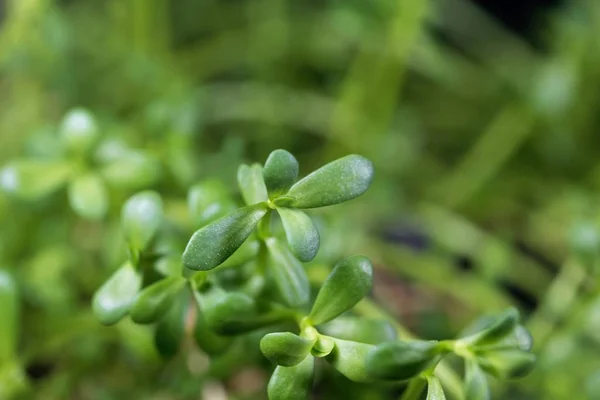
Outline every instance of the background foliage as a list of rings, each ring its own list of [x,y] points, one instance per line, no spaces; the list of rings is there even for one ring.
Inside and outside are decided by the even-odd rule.
[[[600,3],[593,0],[568,1],[539,15],[527,39],[471,3],[461,0],[337,1],[317,2],[214,0],[6,0],[0,10],[0,159],[3,165],[14,159],[54,160],[62,154],[55,141],[64,114],[73,107],[84,107],[95,113],[103,145],[88,169],[112,169],[108,217],[90,221],[76,216],[69,207],[64,187],[41,200],[26,201],[0,194],[0,267],[17,281],[21,308],[15,362],[0,364],[0,399],[14,392],[31,399],[121,399],[262,398],[270,366],[255,346],[243,346],[213,364],[189,342],[178,358],[163,362],[153,348],[150,329],[124,322],[112,328],[103,327],[91,316],[91,295],[124,258],[118,221],[121,203],[138,189],[155,189],[163,195],[169,215],[177,215],[189,185],[205,178],[219,178],[235,191],[235,172],[240,161],[262,161],[273,148],[287,148],[299,158],[302,175],[348,152],[363,154],[374,162],[377,176],[367,196],[323,213],[322,225],[328,229],[319,257],[333,261],[347,254],[364,253],[376,263],[374,300],[418,336],[433,339],[451,337],[476,316],[516,305],[524,312],[540,362],[528,378],[495,388],[496,399],[600,399],[600,300],[597,287],[600,169],[597,158],[600,68]],[[351,385],[333,375],[317,388],[316,398],[338,398],[381,399],[375,388]]]

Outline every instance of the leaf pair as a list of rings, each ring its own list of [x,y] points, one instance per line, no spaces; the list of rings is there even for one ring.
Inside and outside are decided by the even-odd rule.
[[[269,155],[263,171],[265,184],[270,198],[279,206],[303,209],[321,207],[337,204],[356,198],[365,192],[370,186],[373,176],[373,166],[370,161],[360,155],[349,155],[336,160],[315,171],[299,181],[295,182],[298,175],[298,164],[294,156],[284,150],[276,150]]]
[[[121,221],[130,254],[130,260],[121,266],[96,292],[93,299],[93,310],[100,322],[106,325],[113,325],[129,313],[131,307],[142,286],[142,275],[137,266],[142,252],[146,250],[161,224],[163,216],[162,201],[159,195],[153,192],[141,192],[131,197],[125,204],[122,210]]]

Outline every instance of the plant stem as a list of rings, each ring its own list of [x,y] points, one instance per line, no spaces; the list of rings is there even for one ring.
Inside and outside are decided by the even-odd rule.
[[[426,385],[427,381],[421,377],[417,377],[410,382],[406,390],[400,398],[400,400],[419,400],[422,392]]]

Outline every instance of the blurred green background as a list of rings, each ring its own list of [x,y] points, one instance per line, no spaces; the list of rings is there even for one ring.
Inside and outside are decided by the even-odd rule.
[[[263,161],[271,150],[283,147],[298,156],[302,174],[346,153],[360,153],[375,162],[376,178],[372,189],[358,200],[327,212],[328,235],[321,251],[335,257],[363,252],[378,264],[373,299],[418,336],[434,339],[453,337],[477,315],[496,312],[511,304],[521,309],[532,332],[539,361],[534,373],[520,381],[493,385],[496,399],[600,399],[600,303],[598,280],[600,205],[600,2],[592,0],[553,2],[492,2],[485,9],[467,0],[340,0],[316,1],[256,0],[0,0],[0,165],[16,159],[52,160],[60,156],[56,138],[62,118],[72,107],[85,107],[96,116],[103,141],[96,162],[113,175],[108,218],[84,221],[68,209],[65,189],[38,200],[24,201],[0,194],[0,266],[17,282],[20,304],[18,345],[10,361],[0,359],[0,398],[51,399],[262,399],[269,367],[256,348],[211,363],[189,344],[175,360],[162,361],[153,348],[150,329],[124,322],[112,328],[102,327],[90,313],[90,297],[123,259],[118,221],[121,203],[139,188],[157,189],[176,208],[191,184],[208,177],[223,179],[234,191],[236,170],[241,161]],[[315,389],[315,399],[380,399],[376,388],[365,388],[334,377]]]

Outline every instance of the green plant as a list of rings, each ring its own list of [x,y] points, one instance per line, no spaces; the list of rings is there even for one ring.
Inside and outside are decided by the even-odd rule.
[[[428,341],[398,339],[392,322],[352,313],[353,308],[370,292],[373,281],[373,267],[368,257],[356,255],[337,262],[325,278],[316,282],[315,292],[304,264],[316,258],[320,245],[319,229],[303,210],[337,204],[359,197],[370,187],[374,172],[370,161],[360,155],[350,155],[334,161],[297,181],[299,166],[294,156],[285,150],[274,150],[264,164],[240,165],[237,178],[245,206],[235,209],[235,202],[219,182],[207,181],[190,188],[187,211],[176,220],[166,218],[159,193],[148,191],[135,194],[122,207],[121,222],[129,257],[94,295],[93,311],[103,324],[113,325],[127,315],[137,324],[156,324],[154,342],[162,356],[173,357],[186,337],[186,322],[191,315],[195,326],[193,334],[198,346],[206,353],[215,356],[224,352],[239,338],[253,331],[261,332],[260,350],[275,366],[267,390],[270,400],[307,399],[311,393],[317,360],[323,360],[348,379],[357,383],[387,382],[408,384],[401,399],[416,400],[427,385],[428,400],[445,399],[443,385],[436,373],[441,360],[452,353],[465,361],[464,399],[475,400],[490,398],[485,373],[504,379],[526,375],[536,359],[530,352],[532,341],[527,331],[519,322],[519,314],[515,309],[478,321],[457,340]],[[182,244],[195,229],[183,251]]]

